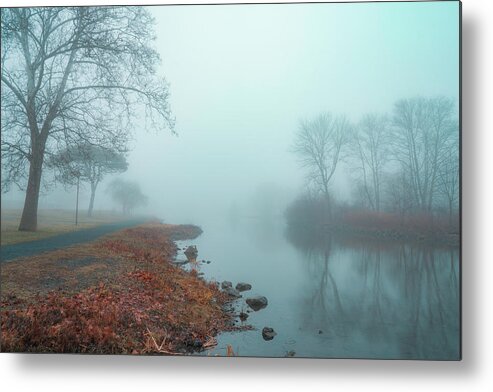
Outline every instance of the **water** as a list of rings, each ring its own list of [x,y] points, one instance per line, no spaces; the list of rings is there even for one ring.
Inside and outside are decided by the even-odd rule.
[[[210,264],[201,264],[200,269],[206,279],[219,281],[228,280],[233,282],[233,286],[240,281],[252,284],[252,290],[243,292],[243,297],[236,303],[237,310],[248,310],[245,298],[256,295],[267,296],[269,303],[266,309],[250,313],[247,323],[255,326],[255,330],[219,334],[217,347],[203,355],[225,355],[227,345],[231,345],[237,356],[253,356],[284,357],[289,351],[297,357],[408,359],[430,359],[451,360],[458,359],[460,354],[459,277],[459,252],[457,248],[443,248],[409,244],[358,240],[354,238],[336,238],[315,233],[294,233],[286,230],[282,221],[247,219],[235,222],[212,221],[202,225],[204,233],[196,240],[180,242],[181,247],[193,244],[197,246],[199,253],[198,259],[212,260]],[[265,341],[260,333],[264,326],[272,327],[278,333],[272,341]]]

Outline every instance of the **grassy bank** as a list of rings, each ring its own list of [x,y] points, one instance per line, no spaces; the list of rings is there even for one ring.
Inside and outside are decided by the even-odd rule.
[[[22,232],[18,231],[22,210],[11,209],[7,210],[1,210],[1,245],[7,245],[47,238],[56,235],[72,231],[93,227],[104,224],[118,222],[128,218],[118,213],[114,213],[107,211],[94,211],[93,216],[89,218],[86,213],[80,213],[78,219],[78,226],[75,225],[75,212],[66,210],[39,210],[38,215],[38,230],[35,232]]]
[[[46,352],[146,354],[179,354],[210,347],[215,344],[214,336],[221,331],[233,329],[232,316],[223,310],[229,299],[213,282],[207,282],[197,276],[197,271],[187,272],[170,263],[178,250],[172,240],[194,238],[202,232],[195,226],[179,226],[154,223],[120,231],[94,242],[47,253],[2,265],[1,320],[2,352]]]

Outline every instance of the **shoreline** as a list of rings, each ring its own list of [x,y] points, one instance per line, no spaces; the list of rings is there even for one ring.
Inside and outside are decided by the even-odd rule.
[[[199,227],[190,225],[171,225],[154,222],[122,230],[88,243],[20,259],[2,266],[1,320],[2,340],[1,352],[48,352],[122,354],[156,354],[169,355],[190,354],[214,347],[217,343],[215,337],[219,332],[239,330],[245,327],[235,326],[235,315],[231,305],[234,300],[218,287],[218,283],[206,281],[193,270],[188,272],[173,262],[178,250],[175,241],[196,238],[203,232]]]
[[[336,223],[337,224],[307,225],[301,225],[295,226],[287,224],[286,229],[288,236],[299,237],[308,239],[308,244],[312,242],[314,238],[320,237],[320,235],[333,236],[343,240],[359,241],[373,243],[402,244],[408,244],[418,246],[429,246],[451,248],[456,248],[460,247],[460,233],[427,232],[409,231],[399,230],[394,228],[390,229],[371,228],[355,226],[346,224]]]
[[[391,229],[365,228],[342,224],[337,225],[324,225],[323,229],[330,232],[340,235],[378,241],[393,241],[411,243],[422,245],[428,245],[452,247],[460,247],[460,233],[426,232],[404,231],[405,230]]]

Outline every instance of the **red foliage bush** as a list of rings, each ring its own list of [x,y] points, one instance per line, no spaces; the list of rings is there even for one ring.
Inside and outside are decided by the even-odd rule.
[[[381,230],[390,229],[400,227],[404,224],[402,217],[396,214],[389,213],[383,212],[378,212],[366,210],[359,210],[355,211],[350,211],[346,212],[343,216],[343,222],[346,224],[357,227],[374,228],[383,229]]]
[[[447,230],[448,225],[443,217],[436,217],[429,213],[424,212],[411,214],[404,216],[396,213],[369,211],[371,210],[353,210],[345,212],[342,218],[342,223],[352,227],[376,231],[392,231],[404,233],[426,234],[443,232]]]

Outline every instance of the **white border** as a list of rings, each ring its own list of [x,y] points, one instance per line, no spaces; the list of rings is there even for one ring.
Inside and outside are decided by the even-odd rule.
[[[148,392],[152,391],[219,390],[256,392],[260,390],[307,391],[413,391],[488,391],[493,384],[492,369],[493,343],[493,258],[491,252],[493,229],[492,205],[493,201],[493,127],[491,110],[493,99],[492,55],[493,26],[491,22],[493,3],[489,0],[463,0],[463,257],[463,362],[365,361],[345,360],[259,359],[131,357],[94,357],[70,355],[24,355],[0,354],[0,384],[4,391],[79,391],[90,392],[102,390],[119,392],[128,391]],[[162,4],[179,2],[149,0],[145,1],[45,0],[2,0],[1,6],[128,4]],[[181,0],[180,4],[208,2]],[[232,2],[215,0],[216,4]]]

